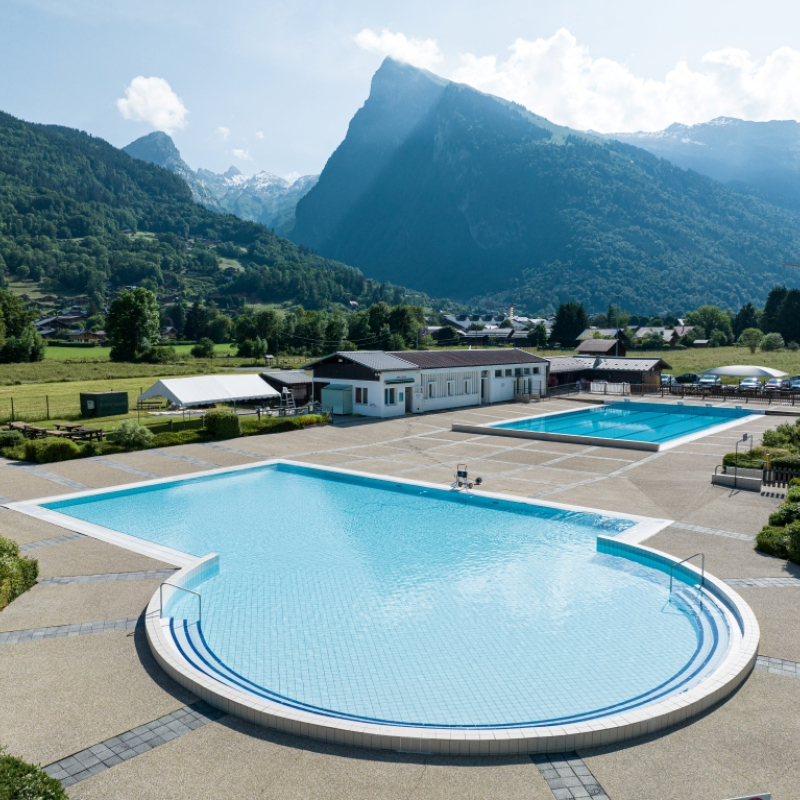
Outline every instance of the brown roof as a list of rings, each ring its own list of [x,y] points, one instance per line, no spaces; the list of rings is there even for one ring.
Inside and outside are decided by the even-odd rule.
[[[389,353],[423,369],[457,367],[491,367],[497,365],[536,363],[547,363],[547,360],[519,349],[508,349],[498,350],[406,351]]]
[[[581,342],[577,349],[577,353],[582,354],[607,354],[612,353],[619,348],[625,348],[621,343],[614,339],[589,339]]]

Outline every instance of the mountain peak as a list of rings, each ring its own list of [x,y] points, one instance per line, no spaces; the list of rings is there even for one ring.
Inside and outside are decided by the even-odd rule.
[[[160,166],[169,169],[179,165],[186,167],[174,142],[169,135],[161,131],[155,131],[137,139],[122,149],[131,156]]]
[[[223,172],[223,177],[228,178],[232,178],[243,173],[232,165],[224,174]]]

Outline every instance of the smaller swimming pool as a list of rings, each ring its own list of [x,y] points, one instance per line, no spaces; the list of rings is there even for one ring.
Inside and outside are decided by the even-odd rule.
[[[571,411],[557,413],[493,424],[482,429],[484,433],[520,434],[529,438],[541,438],[622,446],[634,444],[640,449],[654,450],[665,449],[664,445],[674,446],[685,441],[736,425],[747,419],[763,412],[734,408],[706,407],[623,401]]]

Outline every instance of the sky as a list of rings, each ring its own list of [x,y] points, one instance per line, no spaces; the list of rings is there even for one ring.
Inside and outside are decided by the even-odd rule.
[[[287,177],[318,173],[345,135],[350,119],[368,96],[371,76],[388,55],[518,102],[557,123],[600,132],[659,130],[674,122],[694,124],[725,115],[754,120],[800,119],[800,9],[796,0],[670,0],[572,0],[535,3],[528,0],[282,0],[5,0],[0,5],[0,110],[30,121],[75,126],[120,147],[156,129],[170,133],[189,166],[221,172],[233,165],[247,175],[264,170]]]

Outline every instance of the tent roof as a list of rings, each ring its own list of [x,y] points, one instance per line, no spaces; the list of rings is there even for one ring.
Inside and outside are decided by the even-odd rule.
[[[160,380],[139,396],[139,400],[161,396],[180,406],[206,405],[218,402],[228,402],[275,397],[279,397],[280,393],[257,375],[248,374],[246,375],[225,375],[203,376]]]
[[[776,378],[785,376],[787,373],[781,371],[773,368],[751,365],[729,365],[714,368],[703,371],[703,374],[736,377],[741,377]]]

